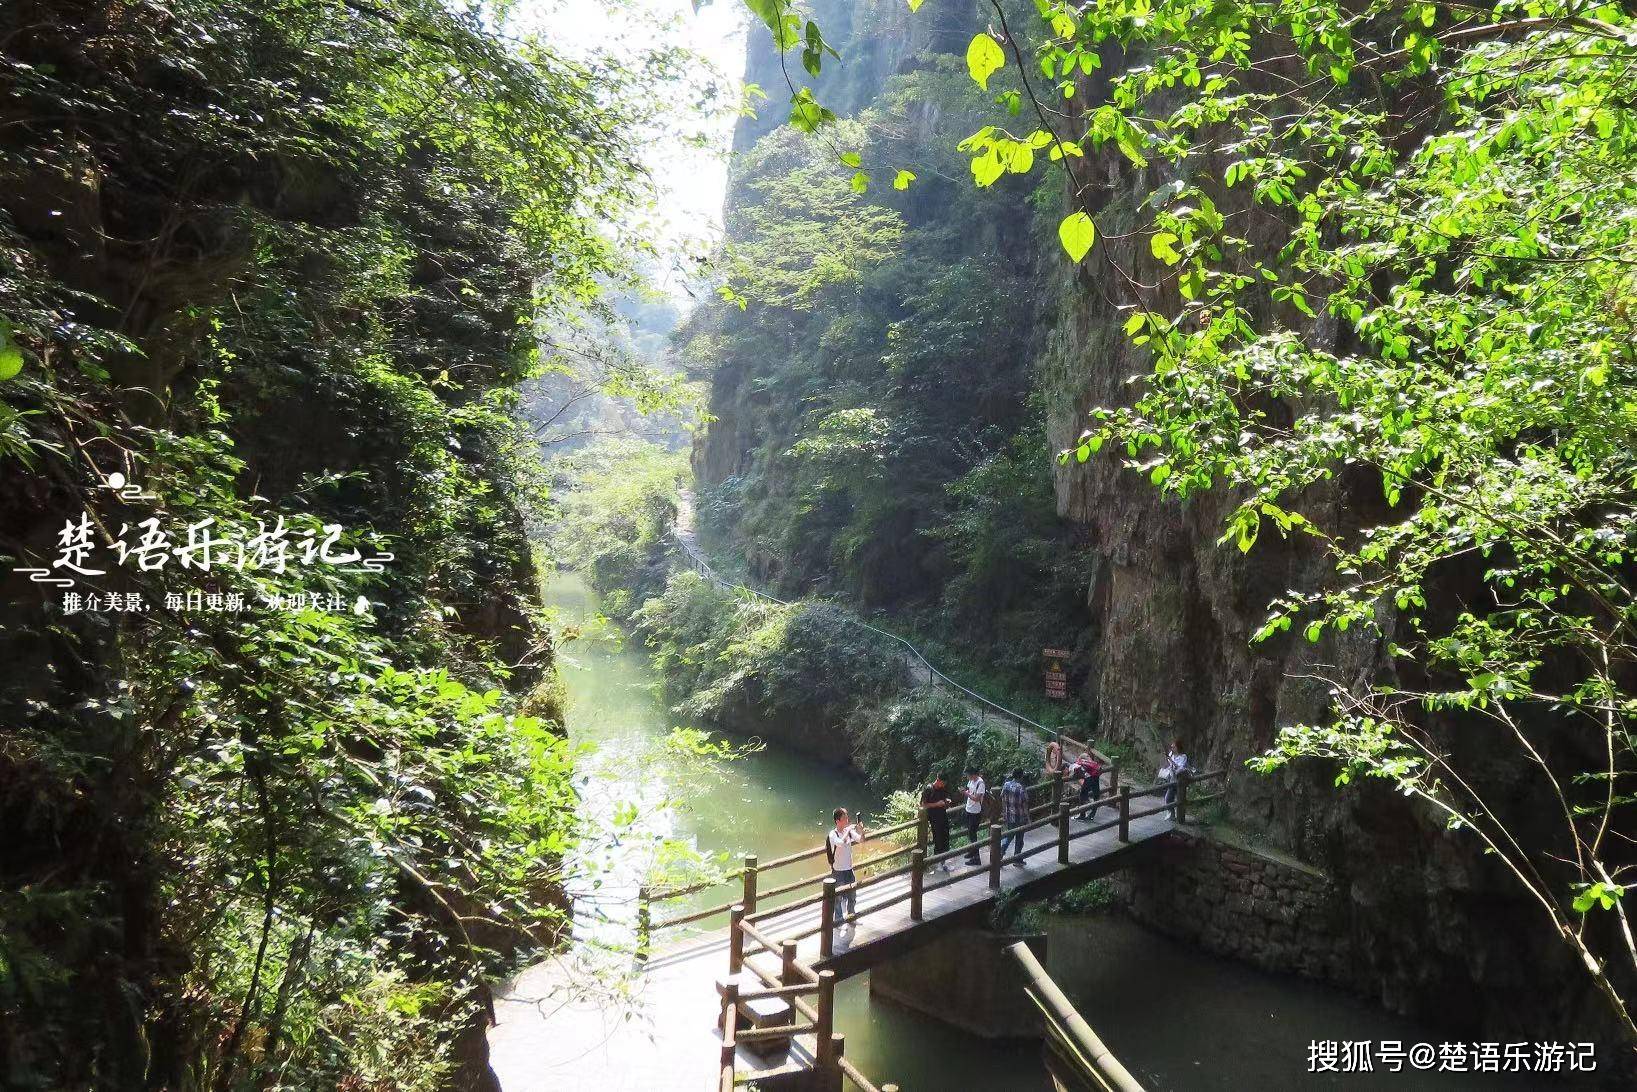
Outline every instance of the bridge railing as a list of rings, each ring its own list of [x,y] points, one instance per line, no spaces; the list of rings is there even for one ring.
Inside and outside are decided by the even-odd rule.
[[[746,919],[744,906],[735,904],[731,909],[729,977],[717,984],[721,1001],[720,1028],[719,1092],[733,1092],[736,1081],[739,1046],[766,1043],[789,1043],[802,1034],[814,1037],[813,1067],[833,1078],[838,1090],[844,1077],[864,1092],[898,1092],[895,1084],[876,1085],[845,1057],[845,1037],[834,1030],[836,973],[831,969],[818,970],[797,957],[797,941],[789,938],[774,940]],[[740,1005],[775,999],[790,1001],[791,1023],[740,1028]],[[747,946],[753,944],[780,959],[777,973],[747,959]],[[743,975],[747,970],[761,987],[744,990]]]
[[[729,914],[734,905],[744,906],[751,920],[819,903],[823,898],[822,887],[829,878],[829,869],[767,887],[762,882],[768,873],[823,856],[827,848],[822,844],[761,864],[755,854],[744,855],[741,867],[720,878],[668,890],[639,889],[638,915],[638,952],[647,952],[655,932]],[[1132,812],[1130,801],[1165,793],[1172,785],[1166,782],[1135,790],[1119,783],[1118,767],[1112,765],[1103,771],[1110,779],[1109,792],[1091,801],[1069,804],[1064,800],[1067,777],[1045,780],[1027,787],[1030,794],[1045,797],[1030,809],[1031,823],[1023,828],[1024,834],[1061,820],[1063,809],[1080,816],[1098,815],[1105,806],[1125,820],[1111,820],[1062,834],[1065,854],[1068,841],[1119,826],[1121,841],[1126,838],[1130,821],[1172,808],[1168,803]],[[844,894],[909,873],[918,852],[923,868],[974,853],[970,843],[939,854],[927,855],[930,823],[927,808],[918,808],[918,818],[869,832],[862,845],[881,844],[914,828],[915,842],[862,858],[854,869],[871,874],[840,891]],[[682,898],[734,880],[742,881],[738,898],[656,921],[652,906]],[[1223,772],[1184,776],[1178,780],[1177,821],[1184,821],[1189,800],[1188,787],[1219,779]],[[807,888],[817,889],[807,897],[764,907],[765,902]],[[995,843],[1006,833],[1001,824],[988,823],[989,842]],[[902,856],[911,859],[904,865],[885,870],[879,867]],[[929,891],[945,885],[947,877],[928,886]],[[1045,849],[1039,844],[1024,855],[1031,856]],[[958,870],[950,876],[963,877],[973,873]],[[1195,796],[1195,805],[1205,801]]]
[[[931,866],[979,850],[973,843],[928,856],[926,850],[927,821],[924,808],[916,821],[917,839],[908,864],[840,886],[833,876],[821,877],[819,895],[762,911],[755,908],[755,857],[748,857],[743,874],[753,898],[729,905],[728,978],[721,983],[721,1090],[730,1092],[735,1083],[738,1045],[791,1040],[802,1034],[815,1037],[814,1065],[821,1071],[851,1080],[866,1092],[889,1092],[893,1085],[876,1087],[843,1057],[844,1038],[834,1032],[834,970],[817,968],[797,958],[798,943],[817,934],[819,960],[833,957],[835,930],[908,900],[911,920],[923,921],[925,894],[986,872],[990,889],[1000,889],[1003,865],[1056,849],[1059,865],[1069,865],[1073,840],[1115,828],[1120,842],[1129,841],[1131,821],[1172,809],[1177,822],[1185,822],[1191,789],[1224,778],[1223,770],[1201,775],[1183,774],[1174,781],[1136,790],[1125,784],[1110,799],[1071,804],[1061,798],[1061,780],[1047,805],[1049,813],[1008,829],[995,822],[988,827],[988,859],[928,882],[926,876]],[[774,998],[790,1000],[791,1023],[740,1029],[740,1005]],[[910,879],[908,889],[837,917],[837,898],[861,892],[906,874]],[[818,924],[774,937],[765,927],[768,918],[816,904],[819,908]],[[1002,852],[1003,833],[1030,832],[1054,826],[1054,838],[1007,855]],[[1070,820],[1076,815],[1093,817],[1105,805],[1115,813],[1110,819],[1074,830]],[[776,975],[752,959],[761,952],[779,957],[780,970]],[[762,984],[760,988],[743,989],[746,971]],[[1159,803],[1134,809],[1133,802],[1161,796]],[[805,852],[780,861],[811,856]],[[1163,799],[1174,788],[1174,798]]]
[[[727,913],[736,903],[745,905],[753,915],[767,901],[810,887],[817,888],[829,874],[829,869],[768,887],[763,882],[769,873],[823,857],[827,848],[822,844],[762,864],[755,855],[745,855],[739,868],[717,877],[678,887],[655,889],[644,885],[639,891],[638,926],[640,947],[645,949],[654,932],[707,920]],[[860,858],[855,870],[873,870],[887,862],[926,848],[929,822],[926,808],[918,808],[917,818],[868,832],[861,846],[892,844],[892,839],[915,829],[915,842]],[[739,879],[743,885],[739,897],[654,921],[653,906],[682,899],[730,882]],[[1031,797],[1042,801],[1031,806],[1031,816],[1055,814],[1069,780],[1065,775],[1026,786]],[[1107,775],[1110,794],[1119,790],[1119,766],[1111,761],[1100,771],[1099,780]],[[990,789],[985,815],[998,815],[1000,789]],[[902,875],[901,868],[887,874]],[[784,904],[777,909],[789,909],[791,904]]]

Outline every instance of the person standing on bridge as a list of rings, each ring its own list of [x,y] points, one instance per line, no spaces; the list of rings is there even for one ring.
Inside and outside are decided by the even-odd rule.
[[[921,806],[925,811],[926,819],[932,839],[934,856],[948,851],[950,839],[950,819],[949,812],[955,801],[947,786],[942,772],[935,774],[933,781],[922,791]],[[945,860],[940,864],[943,871],[951,871],[952,861]]]
[[[849,889],[857,882],[853,868],[853,846],[859,844],[865,836],[862,826],[852,824],[847,809],[838,807],[834,812],[834,828],[827,835],[826,849],[832,876],[836,881],[838,889],[847,889],[840,892],[835,902],[834,917],[836,924],[840,924],[856,909],[856,891]]]
[[[1002,819],[1007,831],[1002,841],[1001,857],[1005,858],[1013,852],[1022,853],[1025,834],[1023,828],[1029,821],[1028,791],[1024,781],[1023,768],[1016,768],[1002,785]],[[1022,859],[1011,862],[1017,867],[1025,867]]]
[[[1102,767],[1089,750],[1084,750],[1075,762],[1072,776],[1080,781],[1078,804],[1083,807],[1090,801],[1100,801]],[[1095,804],[1091,808],[1082,812],[1083,821],[1091,824],[1101,804]]]
[[[979,831],[983,814],[987,800],[988,789],[980,771],[975,767],[967,767],[967,783],[964,793],[965,798],[964,815],[969,842],[968,851],[965,860],[968,865],[979,865]]]
[[[1161,780],[1167,783],[1164,800],[1169,809],[1168,818],[1174,821],[1176,817],[1175,804],[1177,793],[1178,779],[1190,770],[1190,760],[1184,751],[1181,739],[1177,738],[1172,741],[1168,750],[1165,763],[1158,772]]]

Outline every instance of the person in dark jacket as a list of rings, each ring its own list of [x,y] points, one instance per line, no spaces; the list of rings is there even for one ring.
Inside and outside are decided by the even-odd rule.
[[[932,841],[932,854],[937,855],[948,851],[950,841],[950,809],[955,805],[955,800],[947,785],[944,773],[938,772],[930,784],[925,787],[921,795],[920,803],[925,812]],[[944,860],[941,864],[943,872],[953,869],[953,860]]]

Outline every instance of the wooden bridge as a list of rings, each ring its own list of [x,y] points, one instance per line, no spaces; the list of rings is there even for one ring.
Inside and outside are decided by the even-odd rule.
[[[1052,779],[1030,786],[1030,822],[1009,829],[991,821],[978,865],[966,864],[967,844],[929,855],[926,810],[914,820],[869,833],[864,845],[894,846],[857,863],[858,881],[840,888],[828,871],[764,887],[769,874],[825,856],[824,845],[763,864],[749,854],[737,874],[743,889],[737,900],[655,922],[651,906],[692,895],[711,884],[641,894],[638,943],[647,951],[653,932],[728,914],[727,963],[716,987],[721,1002],[719,1088],[731,1092],[738,1078],[763,1079],[780,1074],[811,1072],[822,1078],[816,1087],[840,1089],[843,1077],[867,1092],[883,1092],[896,1086],[873,1084],[844,1057],[844,1040],[834,1029],[834,992],[837,981],[922,945],[949,929],[981,919],[1004,892],[1044,898],[1125,867],[1152,842],[1186,820],[1191,788],[1222,778],[1222,772],[1178,778],[1174,804],[1163,801],[1168,783],[1139,789],[1118,785],[1118,769],[1111,764],[1104,771],[1112,780],[1108,796],[1082,806],[1064,801],[1064,779]],[[1001,849],[1003,834],[1024,833],[1024,847],[1006,856]],[[836,920],[837,899],[852,892],[857,908]],[[780,906],[766,905],[774,898],[817,889]]]

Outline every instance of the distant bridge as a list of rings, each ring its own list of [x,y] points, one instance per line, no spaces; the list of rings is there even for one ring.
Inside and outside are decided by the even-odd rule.
[[[823,845],[761,865],[749,854],[739,874],[743,891],[738,901],[655,922],[652,907],[702,890],[705,885],[643,894],[639,910],[639,942],[646,951],[653,932],[728,912],[727,964],[716,986],[720,1002],[718,1088],[731,1092],[738,1077],[754,1080],[809,1070],[830,1079],[822,1087],[840,1089],[843,1076],[867,1092],[883,1092],[896,1086],[873,1084],[844,1057],[844,1039],[834,1031],[834,992],[837,981],[923,945],[952,928],[981,919],[1004,891],[1044,898],[1129,866],[1155,841],[1185,821],[1191,788],[1222,778],[1221,772],[1178,778],[1174,804],[1164,802],[1165,784],[1135,790],[1123,785],[1101,801],[1075,806],[1062,799],[1064,781],[1056,778],[1031,786],[1030,822],[1015,829],[991,822],[981,862],[965,865],[966,844],[929,856],[927,816],[870,834],[865,844],[913,836],[914,840],[854,866],[863,876],[854,884],[839,888],[828,871],[764,888],[766,874],[826,855]],[[1023,830],[1025,847],[1006,856],[1001,853],[1002,836]],[[762,908],[767,899],[817,887],[817,892],[784,905]],[[853,892],[857,909],[835,922],[836,898]],[[947,874],[936,868],[947,861],[957,867]],[[886,867],[905,855],[908,863]],[[1094,822],[1077,822],[1089,812]]]

